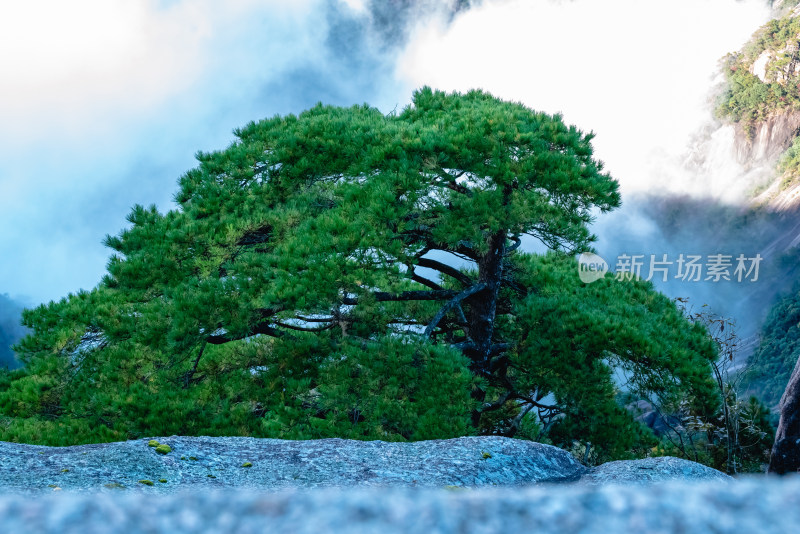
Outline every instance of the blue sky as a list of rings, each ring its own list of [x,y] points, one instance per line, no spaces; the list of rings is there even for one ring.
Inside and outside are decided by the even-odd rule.
[[[769,15],[761,0],[677,0],[668,3],[645,0],[577,0],[573,2],[489,0],[452,18],[452,2],[422,2],[403,10],[400,3],[332,0],[273,1],[151,0],[31,0],[0,4],[0,291],[30,306],[95,286],[102,276],[109,253],[101,244],[103,237],[121,230],[131,206],[137,203],[170,210],[178,176],[193,166],[195,152],[223,148],[232,141],[232,129],[273,114],[297,113],[319,101],[342,105],[367,102],[387,112],[406,105],[414,88],[425,84],[447,90],[467,90],[476,86],[547,112],[563,112],[567,121],[597,133],[596,151],[627,190],[652,188],[658,180],[649,170],[653,153],[680,153],[693,132],[709,118],[707,101],[719,57],[739,47]]]

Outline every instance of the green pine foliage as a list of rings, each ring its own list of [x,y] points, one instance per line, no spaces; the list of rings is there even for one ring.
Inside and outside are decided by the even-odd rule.
[[[58,445],[165,435],[234,435],[299,439],[338,437],[400,441],[453,437],[477,433],[528,436],[561,444],[587,439],[604,458],[623,457],[644,438],[643,430],[616,404],[613,374],[623,372],[637,392],[662,396],[689,395],[700,409],[710,409],[711,364],[716,352],[703,329],[687,321],[672,303],[644,282],[604,279],[587,285],[580,281],[573,253],[588,250],[594,238],[587,228],[594,215],[619,206],[618,186],[592,155],[591,137],[560,119],[478,91],[449,94],[422,88],[402,113],[387,116],[368,106],[343,108],[319,105],[303,113],[254,122],[236,131],[237,141],[223,151],[197,154],[199,165],[181,177],[172,212],[135,206],[128,217],[131,226],[105,241],[114,252],[99,286],[25,312],[23,318],[32,333],[15,347],[27,367],[0,377],[0,439]],[[535,237],[555,251],[542,257],[520,251],[522,238]]]
[[[619,385],[611,378],[615,373],[625,376],[625,390],[641,398],[658,398],[663,404],[687,394],[698,411],[712,414],[719,402],[712,383],[708,379],[708,366],[717,352],[704,327],[698,323],[690,324],[670,299],[655,291],[650,283],[639,280],[619,281],[610,275],[590,284],[584,284],[574,274],[574,262],[560,255],[524,256],[524,270],[538,289],[518,304],[516,317],[521,341],[512,361],[517,389],[553,393],[556,405],[564,407],[550,431],[550,438],[554,443],[565,447],[578,437],[593,444],[601,461],[625,456],[627,452],[646,446],[652,438],[616,400]]]
[[[759,29],[741,51],[730,54],[723,60],[723,69],[728,85],[719,99],[716,111],[719,116],[749,125],[767,118],[777,112],[800,108],[800,93],[796,76],[786,80],[779,80],[777,75],[789,64],[799,59],[800,39],[800,17],[787,16],[771,20]],[[765,50],[774,51],[775,57],[769,64],[766,74],[767,82],[763,82],[749,71],[754,62]]]
[[[754,394],[775,412],[800,354],[800,292],[797,288],[773,306],[762,329],[760,345],[751,357],[752,365],[747,377],[748,390]],[[772,417],[777,423],[777,413]]]
[[[778,162],[777,169],[778,173],[782,176],[780,187],[781,191],[785,190],[797,182],[798,177],[800,177],[800,137],[795,137],[791,145],[781,156]]]
[[[776,8],[781,10],[784,12],[788,11],[800,4],[800,0],[770,0],[770,6],[774,9]]]

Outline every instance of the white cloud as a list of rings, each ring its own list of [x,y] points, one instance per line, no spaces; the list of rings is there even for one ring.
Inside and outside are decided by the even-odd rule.
[[[418,86],[426,84],[442,89],[462,91],[480,87],[502,98],[520,101],[533,108],[552,113],[563,112],[566,121],[596,132],[596,152],[627,191],[653,187],[659,182],[651,174],[653,161],[682,152],[691,135],[710,115],[707,100],[719,59],[727,53],[738,49],[769,16],[765,1],[677,0],[666,2],[647,0],[577,0],[565,3],[548,0],[489,0],[463,15],[449,29],[437,24],[421,25],[398,66],[398,75]]]
[[[103,235],[118,232],[132,203],[155,204],[168,209],[179,175],[193,165],[194,152],[222,148],[232,139],[231,129],[260,116],[258,88],[268,80],[278,78],[298,64],[315,61],[326,35],[326,20],[319,10],[322,0],[290,2],[187,0],[176,2],[105,0],[33,0],[0,4],[0,181],[0,291],[29,296],[35,301],[54,298],[70,290],[93,287],[99,280],[109,252],[100,245]]]
[[[359,13],[364,13],[366,10],[366,4],[365,0],[343,0],[341,1],[351,9]]]
[[[6,2],[0,9],[0,51],[0,67],[4,82],[0,86],[0,114],[4,119],[0,132],[1,142],[23,145],[47,130],[60,134],[105,135],[119,130],[117,122],[149,116],[175,99],[197,90],[199,84],[215,83],[221,87],[229,87],[226,79],[208,80],[208,73],[225,69],[224,63],[262,54],[258,68],[273,70],[284,68],[318,43],[307,23],[309,14],[318,2],[277,2],[192,0],[161,7],[156,1],[134,2],[119,0],[29,0],[25,2]],[[273,34],[268,40],[272,49],[258,49],[264,40],[242,40],[255,21]],[[240,66],[239,77],[253,74]]]

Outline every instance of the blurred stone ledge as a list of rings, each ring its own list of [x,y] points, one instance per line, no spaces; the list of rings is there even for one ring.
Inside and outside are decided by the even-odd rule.
[[[670,482],[645,485],[611,485],[549,484],[511,488],[448,489],[444,488],[329,488],[268,492],[198,489],[167,495],[135,493],[58,493],[34,497],[16,494],[0,495],[0,529],[4,532],[87,534],[115,532],[136,533],[356,533],[452,533],[467,534],[513,532],[610,534],[617,533],[793,533],[800,522],[800,478],[769,479],[763,476],[730,482]]]

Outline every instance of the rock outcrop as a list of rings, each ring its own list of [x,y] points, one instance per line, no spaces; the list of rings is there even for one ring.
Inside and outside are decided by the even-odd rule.
[[[800,130],[800,112],[787,112],[774,115],[765,120],[758,122],[753,125],[738,123],[735,130],[735,157],[740,164],[750,167],[761,165],[772,165],[784,151],[790,147],[794,138]]]
[[[174,493],[183,490],[212,490],[230,488],[264,491],[329,487],[462,487],[524,486],[545,483],[643,483],[676,479],[722,480],[730,477],[704,466],[675,458],[654,458],[645,460],[612,462],[589,470],[563,449],[528,441],[492,436],[471,437],[404,443],[334,439],[299,441],[237,437],[173,437],[67,447],[48,447],[0,442],[0,492],[38,494],[56,491],[74,492]]]
[[[670,457],[656,457],[630,461],[615,461],[606,463],[589,470],[579,481],[584,484],[605,485],[611,484],[643,485],[655,482],[676,481],[733,481],[730,476],[704,465],[678,458]]]
[[[657,437],[661,436],[672,431],[682,430],[681,422],[677,417],[660,413],[651,403],[645,400],[640,400],[626,405],[626,409],[635,416],[635,420],[643,424],[652,430]]]
[[[800,471],[800,359],[795,365],[779,404],[780,417],[771,454],[768,470],[770,473],[781,474]]]
[[[567,452],[558,448],[533,442],[500,437],[472,437],[404,443],[334,439],[299,441],[237,437],[173,437],[162,438],[130,441],[57,448],[0,442],[0,491],[35,493],[58,491],[129,491],[147,493],[170,493],[187,488],[218,489],[234,487],[268,491],[295,488],[377,486],[446,487],[507,486],[575,481],[587,470]],[[155,444],[168,445],[169,452],[158,451]]]

